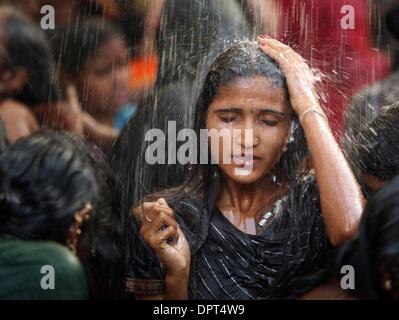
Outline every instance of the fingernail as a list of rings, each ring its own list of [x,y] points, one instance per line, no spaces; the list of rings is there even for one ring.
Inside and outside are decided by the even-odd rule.
[[[183,243],[182,239],[180,236],[177,242],[176,247],[179,251],[182,247],[183,245]]]
[[[259,35],[259,38],[265,38],[267,36],[263,35]]]

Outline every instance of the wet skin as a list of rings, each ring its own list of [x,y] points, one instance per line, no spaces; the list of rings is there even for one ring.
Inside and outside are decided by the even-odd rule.
[[[218,207],[229,221],[238,229],[249,234],[256,234],[256,223],[259,219],[259,214],[270,208],[277,199],[286,189],[273,183],[271,179],[273,169],[280,158],[289,137],[292,116],[288,109],[288,104],[284,90],[273,86],[267,78],[259,76],[248,78],[238,78],[233,82],[220,88],[217,95],[209,107],[206,124],[208,130],[225,130],[230,139],[220,139],[219,144],[209,143],[212,154],[219,153],[219,167],[223,173],[223,183],[221,193],[217,203]],[[245,162],[250,162],[251,166],[244,175],[237,174]],[[223,160],[223,152],[227,153],[232,162],[226,164]],[[245,140],[245,129],[253,133],[252,139]],[[244,158],[243,162],[239,161],[240,156]],[[233,145],[226,145],[229,140]]]
[[[99,47],[95,55],[91,57],[86,67],[79,74],[77,88],[83,109],[92,115],[103,124],[112,125],[112,117],[119,107],[127,103],[130,97],[130,92],[128,86],[128,52],[125,42],[119,37],[115,37]]]

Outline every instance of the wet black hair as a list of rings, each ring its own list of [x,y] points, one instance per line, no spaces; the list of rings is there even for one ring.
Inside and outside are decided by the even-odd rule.
[[[116,37],[120,37],[123,38],[123,34],[117,26],[100,18],[90,18],[77,21],[75,23],[59,29],[51,36],[51,42],[58,70],[60,68],[64,71],[73,79],[76,78],[89,62],[91,56],[95,55],[98,49],[104,44]]]
[[[133,51],[133,53],[137,54],[137,49],[139,49],[139,45],[145,36],[145,14],[144,10],[140,8],[140,4],[136,1],[126,0],[116,0],[115,2],[121,12],[121,17],[116,22],[124,33],[127,42],[129,46]]]
[[[28,138],[20,139],[1,154],[0,159],[0,234],[11,236],[24,240],[45,240],[54,241],[65,244],[68,230],[74,220],[75,213],[84,208],[86,203],[95,203],[97,191],[96,177],[84,147],[76,138],[68,133],[50,132],[39,132]]]
[[[337,258],[337,275],[342,265],[350,265],[354,267],[356,273],[355,292],[363,299],[381,299],[392,298],[392,293],[388,294],[382,287],[381,282],[381,278],[388,275],[392,282],[394,294],[399,295],[399,286],[398,288],[399,273],[399,177],[396,177],[388,184],[376,193],[368,202],[364,212],[360,223],[357,237],[343,246],[339,251]],[[395,263],[385,270],[381,270],[381,266],[387,258],[395,258]]]
[[[362,174],[368,174],[385,181],[389,181],[399,174],[399,103],[382,109],[375,119],[368,124],[361,132],[358,139],[350,147],[348,151],[350,162],[359,180],[362,180]]]
[[[126,266],[122,260],[123,258],[122,253],[125,246],[122,240],[122,231],[124,227],[120,219],[120,203],[113,203],[112,192],[118,188],[118,182],[113,171],[110,167],[104,154],[97,146],[86,142],[85,147],[88,152],[91,164],[95,171],[96,181],[98,188],[97,199],[94,205],[92,214],[87,224],[82,227],[82,235],[78,244],[78,254],[85,270],[91,299],[122,299],[125,294],[125,282]]]
[[[3,69],[12,71],[16,69],[23,68],[27,70],[28,75],[25,87],[19,92],[14,93],[11,97],[29,106],[40,103],[47,102],[50,98],[53,90],[52,83],[52,77],[53,67],[51,49],[49,42],[44,33],[30,20],[17,10],[7,6],[2,6],[0,10],[4,19],[0,22],[1,26],[1,39],[4,45],[4,52],[1,53],[4,60]]]

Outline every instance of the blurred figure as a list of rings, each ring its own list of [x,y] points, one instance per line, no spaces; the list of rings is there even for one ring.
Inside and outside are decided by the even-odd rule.
[[[337,260],[337,275],[343,265],[350,265],[354,267],[356,274],[356,285],[353,293],[362,299],[378,299],[399,300],[399,178],[395,178],[371,198],[368,203],[365,210],[360,224],[357,238],[348,243],[341,248]]]
[[[0,154],[9,146],[9,142],[7,138],[6,132],[4,124],[4,123],[0,118]]]
[[[52,78],[54,74],[50,46],[44,34],[30,20],[13,8],[0,5],[0,23],[1,27],[0,44],[0,116],[4,122],[8,138],[12,143],[21,137],[27,136],[38,130],[39,126],[47,126],[59,130],[66,130],[79,135],[83,135],[83,125],[81,121],[79,107],[73,102],[72,91],[68,91],[63,100],[57,94],[56,88]]]
[[[74,22],[79,21],[86,19],[90,16],[95,15],[103,15],[102,8],[98,0],[70,0],[66,1],[62,0],[35,0],[39,2],[40,7],[47,5],[54,7],[56,28],[63,27],[68,25],[72,25]]]
[[[275,0],[236,0],[241,6],[246,16],[249,23],[251,24],[254,34],[265,34],[273,36],[277,36],[280,26],[280,20],[278,8],[278,2]]]
[[[391,65],[393,70],[397,70],[399,67],[399,46],[398,37],[395,37],[392,31],[397,28],[394,27],[395,22],[398,23],[398,16],[393,14],[394,9],[399,6],[399,0],[369,0],[371,8],[372,28],[374,36],[374,42],[377,48],[381,49],[387,52],[389,57],[391,58]]]
[[[301,300],[356,300],[360,299],[371,300],[399,300],[399,294],[399,180],[397,176],[370,198],[363,213],[356,237],[337,249],[334,260],[330,264],[331,268],[325,273],[326,282],[302,296]],[[353,266],[355,274],[355,288],[344,290],[339,283],[343,276],[340,269],[344,266]]]
[[[128,87],[128,50],[124,39],[120,31],[113,25],[102,20],[93,18],[78,23],[73,26],[60,29],[57,34],[52,40],[56,58],[60,69],[63,86],[72,85],[76,87],[79,100],[84,110],[102,124],[109,127],[113,127],[117,130],[121,130],[136,110],[136,106],[130,103],[131,93]]]
[[[0,0],[0,4],[5,5],[11,5],[15,7],[26,15],[32,19],[36,19],[39,18],[41,5],[39,4],[43,1],[39,0]]]
[[[354,96],[351,104],[348,109],[345,121],[345,131],[344,148],[348,150],[353,145],[358,144],[359,135],[367,126],[379,113],[381,108],[387,106],[396,104],[399,100],[399,70],[395,71],[385,79],[365,88]],[[390,29],[389,29],[393,37],[399,40],[399,24],[396,22],[399,21],[399,2],[396,7],[391,7],[391,11],[388,12],[385,20],[389,23]],[[397,51],[397,56],[393,59],[399,59],[399,51]]]
[[[123,205],[124,210],[130,210],[131,206],[148,194],[156,190],[178,185],[184,181],[187,176],[187,168],[179,164],[157,165],[149,165],[145,159],[145,151],[148,145],[144,138],[148,129],[159,128],[168,135],[168,121],[175,121],[177,132],[183,128],[193,128],[196,98],[201,90],[206,72],[215,57],[231,43],[244,35],[249,35],[249,30],[245,18],[237,4],[228,0],[215,1],[207,0],[166,0],[162,14],[157,45],[160,62],[155,89],[145,99],[140,105],[138,113],[129,123],[115,144],[111,157],[111,165],[121,182],[122,190],[114,195],[121,198],[114,201]],[[167,155],[169,146],[165,146]]]
[[[21,139],[0,155],[0,280],[2,284],[0,291],[0,299],[87,299],[87,287],[82,267],[75,256],[83,223],[90,217],[92,208],[96,201],[98,192],[95,173],[83,144],[69,135],[54,132],[36,133],[30,138]],[[52,265],[56,274],[56,285],[54,290],[44,290],[40,287],[42,275],[40,271],[43,265]]]
[[[300,54],[306,58],[312,67],[319,70],[323,75],[320,91],[320,95],[323,107],[326,112],[335,135],[340,141],[343,132],[345,112],[352,96],[365,86],[383,78],[390,72],[389,59],[381,52],[375,52],[372,47],[369,16],[370,11],[365,0],[344,0],[324,1],[302,0],[277,0],[281,11],[281,37],[283,41],[296,48]],[[354,8],[354,29],[342,29],[340,20],[346,15],[340,11],[348,5]]]
[[[345,144],[349,149],[345,150],[354,171],[362,185],[365,193],[368,197],[377,191],[396,176],[399,175],[399,102],[395,105],[383,108],[375,119],[367,124],[362,131],[356,133],[357,138],[353,144],[353,140],[349,135],[344,138],[349,141]]]

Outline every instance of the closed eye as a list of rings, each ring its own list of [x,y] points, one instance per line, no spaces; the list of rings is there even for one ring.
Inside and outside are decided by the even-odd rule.
[[[235,109],[230,109],[228,110],[219,110],[216,112],[218,116],[222,121],[227,123],[232,122],[238,119],[239,119],[241,112]]]
[[[235,121],[238,117],[234,115],[232,116],[225,117],[219,116],[219,117],[222,121],[227,123]]]
[[[273,126],[273,127],[277,125],[279,121],[267,120],[261,120],[262,123],[269,126]]]

